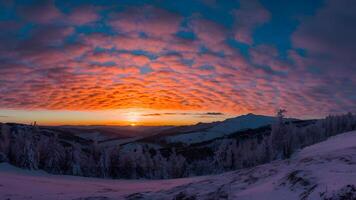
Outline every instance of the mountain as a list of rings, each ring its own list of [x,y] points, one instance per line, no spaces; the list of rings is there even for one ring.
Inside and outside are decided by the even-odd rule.
[[[199,124],[186,129],[184,132],[178,132],[174,135],[174,129],[170,129],[171,134],[163,138],[168,143],[183,143],[190,144],[199,143],[230,135],[238,131],[249,129],[253,129],[271,124],[275,122],[276,118],[271,116],[257,115],[251,113],[249,114],[243,115],[233,118],[227,119],[221,122],[216,122],[209,124]],[[202,127],[198,129],[196,126]]]
[[[43,171],[31,171],[17,168],[6,163],[0,163],[0,199],[9,199],[13,200],[34,199],[40,200],[55,199],[78,200],[156,200],[177,199],[186,200],[220,200],[225,199],[258,200],[263,199],[267,200],[282,199],[297,200],[301,199],[308,200],[322,199],[327,200],[349,200],[356,199],[356,131],[334,136],[325,141],[309,146],[294,154],[290,159],[273,161],[271,163],[215,175],[165,180],[118,180],[80,177],[48,174]]]

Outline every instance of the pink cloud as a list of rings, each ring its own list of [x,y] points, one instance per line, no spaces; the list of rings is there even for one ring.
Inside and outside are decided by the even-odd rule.
[[[233,51],[229,46],[225,44],[225,41],[228,35],[228,30],[223,26],[212,21],[208,20],[202,19],[198,16],[191,20],[190,25],[191,28],[197,36],[199,40],[201,46],[202,45],[206,46],[209,50],[216,52],[224,52],[227,54],[231,54]]]
[[[261,66],[267,66],[271,68],[272,70],[277,71],[287,71],[290,67],[289,63],[284,62],[280,59],[278,50],[272,46],[266,45],[260,45],[254,48],[250,48],[249,52],[251,57],[251,61],[255,64]]]
[[[344,96],[353,96],[354,83],[342,73],[334,72],[336,78],[331,79],[327,73],[317,77],[311,73],[310,66],[322,63],[324,67],[338,62],[334,60],[318,61],[314,58],[302,56],[297,50],[290,50],[288,59],[292,61],[281,60],[277,49],[268,45],[257,45],[249,48],[249,60],[224,42],[233,33],[213,21],[194,16],[188,19],[188,31],[194,32],[196,39],[185,39],[174,36],[180,28],[182,18],[178,15],[151,6],[142,8],[132,8],[109,16],[111,21],[107,23],[116,30],[117,34],[85,34],[77,35],[76,41],[69,43],[68,39],[75,34],[73,25],[90,23],[99,19],[94,8],[90,10],[73,9],[63,16],[71,16],[71,22],[54,24],[51,23],[58,20],[56,14],[48,14],[50,20],[36,19],[42,25],[33,29],[29,38],[13,43],[13,47],[1,50],[0,63],[0,84],[0,89],[7,98],[0,98],[0,108],[32,109],[101,110],[105,109],[136,108],[191,110],[212,110],[236,114],[242,114],[248,112],[257,112],[263,114],[273,114],[278,107],[286,107],[291,115],[306,114],[314,115],[327,114],[335,109],[344,110],[353,106],[353,100]],[[255,27],[265,22],[269,17],[269,13],[257,2],[242,1],[241,8],[234,13],[236,17],[235,37],[241,42],[253,45],[252,32]],[[296,47],[306,49],[314,52],[319,49],[308,48],[305,43],[296,38]],[[309,26],[302,31],[296,33],[295,37],[309,33]],[[202,45],[208,48],[208,52],[201,52]],[[273,70],[269,71],[260,66],[268,66]],[[143,68],[149,68],[146,73],[141,72]],[[16,27],[10,33],[18,31]],[[6,40],[0,42],[6,46]],[[245,15],[247,20],[241,20]],[[56,13],[52,6],[52,13]]]
[[[257,0],[241,0],[240,3],[240,8],[236,10],[232,11],[235,17],[235,39],[238,41],[248,44],[252,44],[253,42],[252,33],[255,28],[260,25],[269,21],[271,17],[270,16],[270,12],[262,6],[260,2]]]
[[[113,14],[110,23],[117,31],[124,33],[128,33],[132,32],[135,33],[144,32],[151,36],[160,37],[170,35],[175,33],[178,29],[181,22],[181,18],[180,16],[162,9],[151,6],[145,6],[143,7],[132,7],[121,12]]]

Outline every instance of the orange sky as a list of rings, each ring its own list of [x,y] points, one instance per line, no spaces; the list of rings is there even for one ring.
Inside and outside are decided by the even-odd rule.
[[[35,121],[41,125],[133,125],[137,126],[142,125],[149,126],[172,125],[183,125],[194,124],[200,122],[209,122],[222,120],[232,116],[221,113],[205,112],[189,112],[166,110],[157,111],[150,109],[122,109],[120,110],[90,111],[57,111],[35,110],[30,111],[12,110],[0,110],[2,115],[0,117],[0,122],[14,122],[30,124]]]
[[[355,50],[355,22],[354,10],[347,1],[332,1],[321,6],[313,1],[277,2],[254,0],[226,1],[140,1],[94,1],[67,1],[53,0],[36,2],[0,1],[0,121],[29,123],[36,120],[39,124],[63,124],[176,125],[215,121],[238,115],[249,113],[273,115],[278,108],[285,108],[290,116],[300,118],[318,117],[343,112],[355,112],[356,63]],[[346,14],[339,15],[344,9]]]

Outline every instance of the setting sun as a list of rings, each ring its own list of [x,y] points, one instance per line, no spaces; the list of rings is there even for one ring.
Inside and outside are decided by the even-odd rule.
[[[134,123],[139,121],[140,113],[136,112],[129,112],[127,115],[127,121],[132,123],[131,124],[131,125],[134,124]]]

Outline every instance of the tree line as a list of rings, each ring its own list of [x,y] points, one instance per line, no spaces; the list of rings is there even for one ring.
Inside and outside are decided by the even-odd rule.
[[[324,140],[331,136],[356,129],[356,116],[351,113],[334,116],[329,116],[324,119],[316,120],[305,125],[284,120],[284,110],[280,110],[277,115],[277,120],[265,134],[245,138],[235,137],[217,139],[210,143],[195,147],[190,146],[181,148],[171,147],[165,148],[153,143],[134,142],[121,146],[110,146],[100,145],[95,141],[88,144],[84,144],[71,140],[64,140],[60,138],[58,133],[44,134],[38,126],[1,124],[0,145],[0,162],[6,162],[19,167],[34,170],[41,169],[54,174],[62,174],[84,176],[114,178],[127,178],[132,179],[141,178],[154,179],[175,178],[216,173],[259,165],[277,159],[287,159],[297,150]],[[192,152],[196,148],[201,148],[212,153],[192,159],[187,156],[187,152]]]

